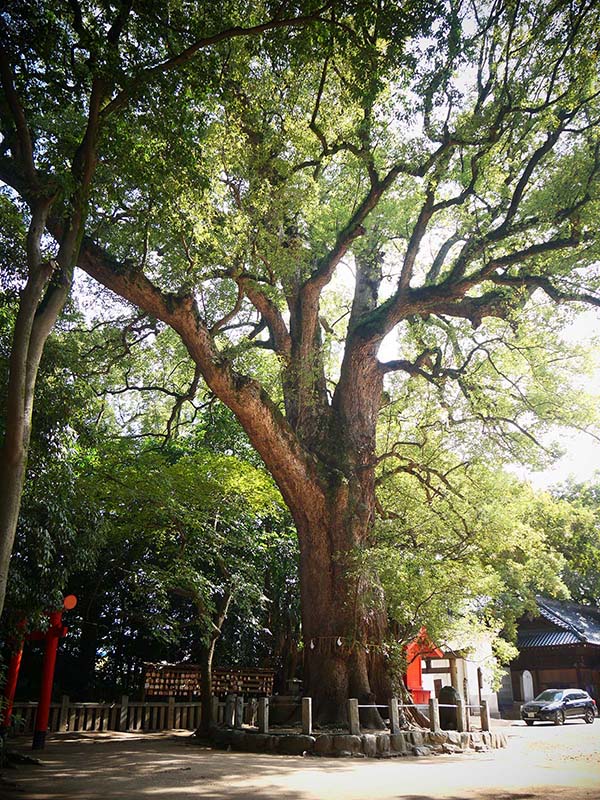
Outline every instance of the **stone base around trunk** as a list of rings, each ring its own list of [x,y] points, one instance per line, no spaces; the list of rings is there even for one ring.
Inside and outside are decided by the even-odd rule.
[[[322,732],[311,736],[302,734],[273,732],[265,734],[245,729],[213,728],[209,737],[211,744],[217,748],[251,752],[311,756],[373,758],[387,759],[397,757],[480,752],[507,747],[507,736],[500,731],[484,732],[475,731],[461,733],[453,731],[430,732],[426,730],[403,731],[397,734],[383,733],[365,733],[358,735]]]

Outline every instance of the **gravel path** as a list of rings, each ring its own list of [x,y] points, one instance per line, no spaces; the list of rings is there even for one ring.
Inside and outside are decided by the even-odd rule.
[[[527,728],[521,723],[498,722],[509,736],[509,749],[479,754],[395,759],[391,761],[288,757],[213,751],[190,743],[188,734],[53,734],[41,756],[43,766],[26,765],[6,774],[18,787],[13,791],[0,788],[0,797],[15,800],[171,800],[214,800],[251,798],[261,800],[459,800],[600,800],[600,719],[591,726],[575,720],[562,727],[542,724]]]

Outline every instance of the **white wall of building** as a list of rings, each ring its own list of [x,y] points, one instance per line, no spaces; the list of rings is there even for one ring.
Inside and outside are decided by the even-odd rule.
[[[493,688],[493,678],[495,663],[490,641],[483,636],[468,643],[463,642],[459,643],[453,642],[452,647],[445,648],[446,652],[467,653],[466,657],[456,659],[458,688],[465,701],[468,705],[479,707],[481,700],[487,700],[491,716],[499,718],[498,700],[496,692]],[[435,694],[435,680],[441,680],[443,685],[452,685],[449,659],[430,659],[431,667],[442,668],[447,666],[448,672],[427,673],[425,663],[423,675],[423,688],[431,691],[431,696]],[[476,709],[472,708],[471,714],[476,713]],[[481,690],[478,684],[481,676]]]

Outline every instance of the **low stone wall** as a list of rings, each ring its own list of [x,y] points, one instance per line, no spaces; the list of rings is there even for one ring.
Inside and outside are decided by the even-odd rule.
[[[382,733],[367,733],[359,735],[322,733],[311,736],[298,734],[270,733],[264,734],[249,730],[217,728],[213,730],[210,738],[215,747],[251,752],[264,752],[291,755],[307,755],[335,757],[388,758],[407,756],[424,756],[438,754],[453,754],[468,751],[485,751],[507,746],[507,738],[502,732],[469,732],[443,731],[439,732],[417,731],[404,731],[396,734]]]

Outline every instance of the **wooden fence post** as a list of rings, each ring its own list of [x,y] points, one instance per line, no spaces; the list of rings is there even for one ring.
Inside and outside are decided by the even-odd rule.
[[[302,732],[306,735],[312,735],[312,697],[302,697]]]
[[[62,695],[61,700],[61,704],[58,731],[67,731],[68,718],[69,706],[70,700],[68,695]]]
[[[121,700],[121,705],[119,723],[119,731],[127,731],[127,725],[128,709],[129,699],[128,695],[122,695]]]
[[[440,725],[439,704],[437,698],[430,698],[429,703],[429,708],[430,728],[431,732],[438,733],[441,729]]]
[[[396,734],[400,732],[398,699],[396,697],[392,697],[389,702],[390,724],[391,733]]]
[[[244,714],[244,720],[247,725],[251,726],[255,725],[257,709],[257,700],[254,698],[250,698],[247,703]]]
[[[243,724],[243,720],[244,700],[243,695],[239,695],[241,696],[236,697],[235,704],[234,727],[241,728]]]
[[[228,694],[226,697],[225,713],[225,717],[224,724],[228,727],[234,728],[235,724],[235,716],[236,696],[233,694]]]
[[[465,710],[465,705],[463,700],[460,694],[457,698],[457,730],[463,733],[466,729]]]
[[[68,727],[70,732],[76,731],[78,729],[76,723],[76,708],[74,704],[70,709],[68,723]]]
[[[358,706],[358,699],[350,698],[347,702],[350,735],[359,735],[360,733],[359,711]]]
[[[218,695],[211,695],[211,704],[210,723],[215,726],[218,725],[219,701]]]
[[[260,733],[269,733],[269,697],[261,697],[258,701],[258,727]]]
[[[483,699],[481,702],[481,731],[490,731],[490,724],[489,705],[487,700]]]
[[[167,715],[167,730],[172,730],[175,726],[175,700],[174,696],[169,696],[168,700]]]
[[[457,661],[456,657],[450,657],[449,662],[450,668],[451,682],[451,686],[458,691],[460,687],[458,676]]]

